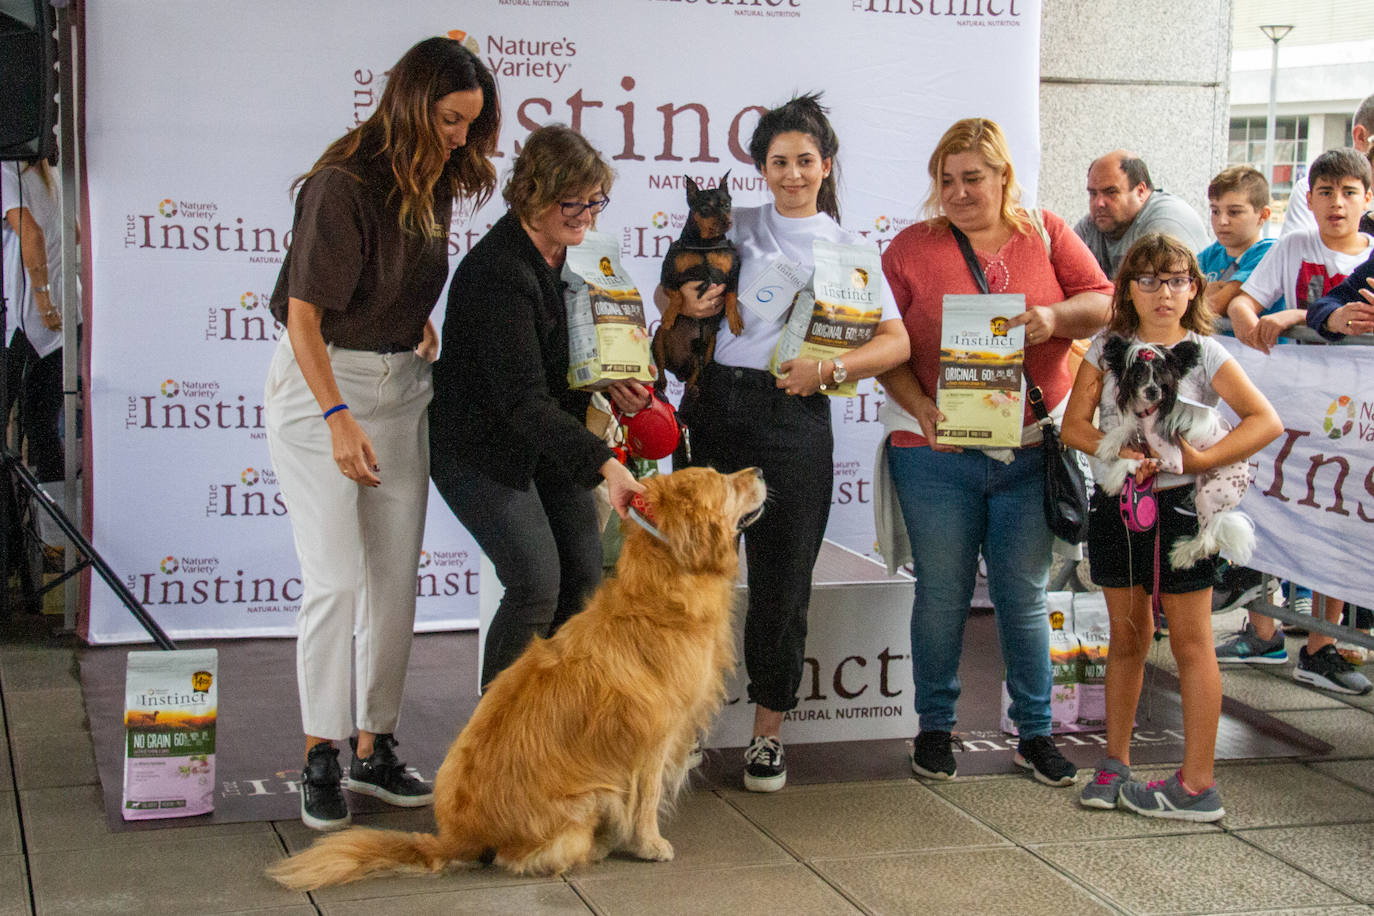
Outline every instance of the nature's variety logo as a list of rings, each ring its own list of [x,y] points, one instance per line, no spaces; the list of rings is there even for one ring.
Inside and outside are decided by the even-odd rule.
[[[418,567],[419,569],[427,568],[430,564],[430,556],[428,551],[422,550],[420,551]]]
[[[891,222],[887,216],[883,215],[880,215],[875,218],[874,223],[876,229],[880,232],[887,232],[891,227]]]
[[[458,41],[468,50],[475,55],[480,55],[480,45],[476,39],[464,30],[458,29],[452,29],[447,32],[448,38]]]
[[[1335,440],[1339,439],[1353,431],[1356,412],[1355,403],[1351,397],[1346,395],[1341,395],[1330,403],[1323,420],[1323,429],[1328,438]]]
[[[244,469],[240,476],[241,482],[248,486],[252,486],[258,483],[260,477],[258,472],[252,466]]]
[[[176,215],[178,211],[175,200],[168,198],[160,201],[157,206],[157,210],[160,215],[164,217],[171,217]]]
[[[240,303],[243,308],[248,309],[254,309],[260,304],[260,300],[258,294],[254,292],[244,292],[240,298]]]
[[[180,387],[177,381],[173,379],[166,379],[161,385],[161,393],[165,396],[170,398],[178,395]]]
[[[666,227],[668,223],[668,218],[666,213],[662,211],[656,211],[651,218],[651,223],[654,228],[661,229]]]
[[[165,556],[159,564],[160,571],[169,575],[175,573],[179,568],[179,564],[175,556]]]

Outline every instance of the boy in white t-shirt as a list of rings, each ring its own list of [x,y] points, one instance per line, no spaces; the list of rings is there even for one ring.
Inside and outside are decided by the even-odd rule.
[[[1311,188],[1306,198],[1318,225],[1316,230],[1285,235],[1273,246],[1226,308],[1237,339],[1267,354],[1285,330],[1305,321],[1306,307],[1342,281],[1346,275],[1366,259],[1374,239],[1358,231],[1359,220],[1371,201],[1371,168],[1367,159],[1353,149],[1345,148],[1324,152],[1313,164],[1309,174]],[[1262,313],[1282,296],[1289,308],[1266,315]]]
[[[1286,329],[1305,322],[1307,307],[1333,288],[1369,257],[1374,238],[1358,231],[1359,220],[1371,202],[1371,165],[1364,155],[1350,148],[1326,151],[1314,161],[1309,172],[1310,188],[1307,199],[1318,229],[1284,235],[1276,242],[1226,309],[1237,339],[1268,354]],[[1374,687],[1340,655],[1331,638],[1312,632],[1300,654],[1294,679],[1324,689],[1347,694],[1368,694]],[[1251,612],[1249,623],[1237,638],[1217,648],[1219,661],[1279,663],[1286,659],[1283,637],[1274,619]],[[1343,601],[1313,593],[1312,612],[1335,624],[1341,621]],[[1290,307],[1267,315],[1261,314],[1282,296]]]

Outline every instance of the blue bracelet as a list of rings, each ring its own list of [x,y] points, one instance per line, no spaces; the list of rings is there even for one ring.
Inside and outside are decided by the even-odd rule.
[[[323,418],[327,420],[331,415],[340,411],[349,409],[347,403],[340,403],[323,412]]]

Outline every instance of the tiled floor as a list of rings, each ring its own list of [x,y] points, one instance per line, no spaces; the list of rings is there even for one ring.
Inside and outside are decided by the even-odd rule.
[[[1031,914],[1162,913],[1372,913],[1374,900],[1374,703],[1343,699],[1293,685],[1287,668],[1225,670],[1227,693],[1332,743],[1335,751],[1322,759],[1233,762],[1217,770],[1229,815],[1217,826],[1154,821],[1119,812],[1082,810],[1073,790],[1048,789],[1016,773],[927,785],[914,779],[795,787],[769,797],[731,790],[688,792],[664,830],[677,849],[674,862],[657,864],[617,859],[557,879],[520,879],[492,869],[379,879],[307,895],[283,890],[261,875],[264,865],[309,842],[313,836],[296,821],[110,833],[105,823],[74,663],[75,643],[14,624],[0,640],[0,692],[5,716],[0,761],[0,914],[367,914],[705,914],[988,913]],[[367,817],[369,824],[428,830],[427,810]]]

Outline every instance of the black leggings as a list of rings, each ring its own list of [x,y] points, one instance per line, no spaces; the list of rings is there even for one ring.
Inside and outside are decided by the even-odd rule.
[[[789,397],[768,372],[709,363],[703,374],[698,397],[683,407],[683,418],[689,429],[693,463],[729,472],[753,466],[761,469],[769,492],[763,515],[744,532],[749,592],[744,638],[744,652],[750,700],[770,710],[784,712],[795,708],[803,669],[812,572],[825,533],[832,496],[833,442],[829,397],[819,394],[803,397]]]
[[[19,417],[22,440],[27,440],[27,458],[40,482],[63,480],[64,474],[64,453],[59,431],[59,417],[62,406],[62,348],[41,359],[22,330],[16,330],[9,345],[7,380],[7,400],[3,414],[7,420],[17,400],[20,404]]]

